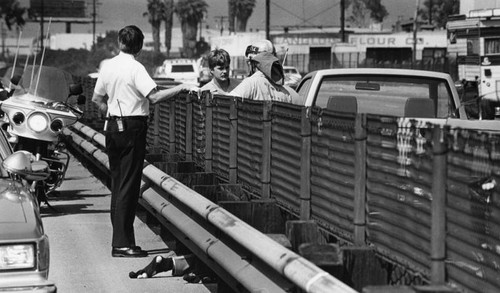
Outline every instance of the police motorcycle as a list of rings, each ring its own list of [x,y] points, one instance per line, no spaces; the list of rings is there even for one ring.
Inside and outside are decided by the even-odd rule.
[[[3,113],[2,128],[6,130],[14,150],[31,154],[31,160],[46,162],[49,168],[49,176],[42,180],[32,180],[31,189],[37,198],[39,204],[44,202],[50,207],[48,200],[51,193],[62,184],[69,164],[70,155],[65,150],[65,145],[61,139],[61,133],[64,128],[77,122],[83,115],[83,111],[78,108],[85,103],[85,98],[82,94],[83,90],[81,85],[73,84],[71,75],[59,69],[45,66],[35,66],[26,68],[21,76],[16,75],[11,78],[11,87],[8,91],[7,99],[1,101],[0,109]]]

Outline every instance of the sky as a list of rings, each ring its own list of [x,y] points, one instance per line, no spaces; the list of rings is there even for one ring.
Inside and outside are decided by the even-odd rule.
[[[271,29],[280,29],[284,26],[300,25],[305,26],[340,26],[339,0],[270,0],[270,21]],[[143,13],[147,11],[147,0],[97,0],[98,4],[97,8],[98,18],[101,22],[96,24],[96,33],[100,34],[113,30],[118,30],[127,24],[135,24],[146,32],[151,32],[151,27]],[[406,21],[414,16],[416,0],[381,0],[382,4],[388,9],[389,15],[384,22],[383,28],[390,29],[400,16]],[[205,28],[220,29],[220,16],[227,17],[227,0],[205,0],[209,6],[207,15],[202,27]],[[265,30],[265,0],[257,0],[255,9],[248,22],[247,29],[252,31]],[[93,33],[93,28],[92,24],[72,24],[71,33]],[[62,23],[51,23],[50,28],[51,34],[66,32],[66,26]],[[24,28],[23,35],[32,34],[37,35],[38,23],[29,23]],[[30,0],[19,0],[23,6],[29,6]],[[224,19],[223,28],[227,30],[227,19]],[[178,25],[178,18],[174,16],[174,26]],[[85,0],[92,6],[93,0]],[[47,30],[47,24],[43,30]]]

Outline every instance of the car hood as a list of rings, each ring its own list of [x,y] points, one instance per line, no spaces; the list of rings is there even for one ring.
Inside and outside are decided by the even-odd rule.
[[[40,216],[34,198],[24,186],[18,182],[8,179],[0,179],[0,241],[37,239],[43,235],[43,230]]]

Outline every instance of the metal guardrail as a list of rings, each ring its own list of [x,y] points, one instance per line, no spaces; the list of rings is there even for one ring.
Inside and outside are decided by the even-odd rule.
[[[279,244],[267,236],[233,215],[223,208],[212,202],[154,166],[146,163],[143,172],[142,193],[141,202],[146,203],[159,219],[170,223],[185,234],[199,249],[197,256],[204,260],[213,259],[217,265],[214,270],[222,269],[228,273],[249,292],[285,292],[289,290],[290,282],[306,292],[356,292],[356,291],[301,256]],[[71,137],[71,143],[85,153],[87,157],[109,169],[109,164],[107,156],[101,149],[104,145],[104,135],[80,123],[71,127],[86,137],[83,137],[68,128],[63,131],[64,136]],[[242,257],[239,246],[259,259],[253,261]],[[184,211],[187,206],[188,212]],[[181,202],[181,207],[177,206]],[[258,263],[262,262],[263,266]]]

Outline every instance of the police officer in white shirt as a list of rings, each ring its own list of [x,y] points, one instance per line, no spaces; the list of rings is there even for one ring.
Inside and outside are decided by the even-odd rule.
[[[142,49],[144,36],[141,30],[132,24],[119,30],[118,39],[120,53],[105,63],[100,70],[96,83],[92,100],[107,117],[105,133],[106,139],[106,148],[109,160],[111,179],[111,220],[113,228],[112,243],[112,257],[147,257],[147,252],[136,245],[133,224],[138,203],[143,166],[146,150],[146,136],[148,125],[149,105],[174,98],[181,91],[200,90],[191,86],[182,84],[172,88],[159,90],[156,83],[150,76],[143,65],[134,59]]]

